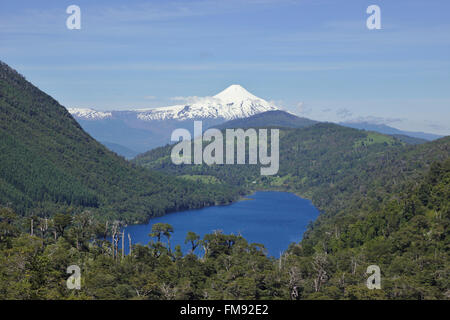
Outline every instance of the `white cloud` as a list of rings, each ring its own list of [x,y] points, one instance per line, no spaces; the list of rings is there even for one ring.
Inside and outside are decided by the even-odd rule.
[[[284,100],[269,100],[267,101],[271,106],[275,106],[281,109],[285,109],[285,104]]]
[[[349,109],[345,108],[341,108],[336,111],[336,114],[339,118],[343,119],[351,117],[353,114]]]
[[[189,105],[202,103],[203,104],[210,104],[221,103],[220,99],[214,97],[208,96],[203,97],[195,96],[175,96],[177,97],[172,97],[171,100],[180,102],[180,103]]]

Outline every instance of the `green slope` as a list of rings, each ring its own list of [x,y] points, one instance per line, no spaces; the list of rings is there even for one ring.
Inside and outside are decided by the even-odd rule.
[[[374,196],[364,196],[365,205],[350,206],[335,217],[328,217],[312,228],[300,244],[293,244],[288,251],[289,257],[285,268],[304,268],[320,260],[320,269],[328,275],[321,282],[321,290],[312,290],[311,278],[307,280],[311,285],[304,296],[311,299],[336,299],[340,298],[353,299],[450,299],[450,276],[450,161],[447,156],[447,161],[433,163],[425,173],[403,184],[401,188],[393,188],[389,196],[374,190]],[[369,290],[365,288],[366,270],[369,265],[378,265],[381,271],[381,290]],[[358,200],[350,198],[349,203],[357,204]],[[312,272],[310,277],[318,277]]]
[[[377,203],[381,199],[389,198],[392,192],[401,190],[402,184],[420,177],[429,167],[433,161],[442,161],[448,158],[450,153],[449,141],[450,137],[419,145],[407,145],[391,136],[344,127],[334,124],[320,123],[313,126],[299,129],[285,129],[280,132],[280,168],[277,176],[260,176],[259,165],[186,165],[178,166],[171,164],[169,156],[171,146],[161,147],[141,155],[134,159],[135,163],[144,167],[176,175],[201,175],[214,176],[222,183],[251,189],[274,189],[294,192],[312,200],[315,205],[321,210],[322,214],[316,223],[320,223],[324,217],[333,216],[350,209],[355,212],[368,203]]]
[[[32,236],[15,228],[15,216],[11,211],[0,208],[0,299],[230,299],[449,299],[450,219],[449,211],[450,195],[450,160],[433,164],[427,172],[405,186],[404,191],[378,208],[372,207],[365,210],[364,218],[348,225],[337,220],[328,230],[313,231],[299,244],[295,244],[277,261],[264,255],[261,245],[248,243],[240,236],[217,233],[205,235],[201,241],[193,233],[187,239],[197,246],[196,252],[201,253],[201,245],[209,249],[201,258],[194,254],[182,255],[179,249],[169,250],[170,226],[153,227],[153,240],[146,245],[135,245],[131,254],[121,258],[112,254],[110,241],[90,242],[90,237],[96,228],[87,215],[81,215],[72,220],[64,231],[53,237],[52,229],[39,231]],[[81,290],[67,290],[65,284],[67,277],[66,268],[71,263],[82,267],[83,280]],[[369,290],[366,286],[367,266],[377,264],[381,270],[381,290]],[[160,230],[168,230],[160,240]]]
[[[249,189],[266,189],[290,191],[312,200],[321,212],[317,220],[310,225],[301,242],[290,247],[284,258],[286,277],[295,269],[301,274],[296,276],[299,298],[337,298],[360,299],[383,298],[423,299],[448,298],[448,287],[450,240],[449,233],[450,213],[449,204],[450,136],[419,145],[406,145],[394,137],[371,132],[361,131],[332,124],[321,123],[302,129],[283,130],[280,135],[280,170],[276,176],[260,176],[258,166],[219,165],[213,166],[174,166],[167,162],[166,154],[170,151],[170,146],[155,150],[136,158],[135,162],[140,165],[176,175],[203,175],[215,177],[225,184],[239,185]],[[380,265],[383,278],[383,291],[372,291],[365,289],[366,267],[372,264]],[[318,287],[314,282],[316,276],[323,271],[327,274]]]
[[[207,188],[200,182],[190,182],[137,168],[112,152],[85,133],[64,107],[51,97],[41,91],[4,63],[0,64],[0,204],[11,207],[23,214],[36,213],[51,214],[71,207],[79,211],[87,207],[96,211],[100,216],[132,222],[143,221],[152,216],[161,215],[169,211],[229,202],[237,195],[225,187]]]
[[[258,166],[239,165],[205,166],[174,166],[169,159],[171,146],[162,147],[140,156],[131,164],[111,152],[88,136],[57,102],[33,86],[6,65],[0,64],[0,204],[13,207],[22,213],[40,216],[67,210],[80,211],[86,208],[100,216],[134,222],[172,210],[226,202],[234,198],[238,190],[271,189],[291,191],[311,199],[322,213],[308,229],[301,243],[291,245],[281,259],[276,261],[264,255],[258,245],[248,243],[240,237],[220,234],[206,235],[200,243],[209,249],[201,259],[194,255],[182,256],[177,249],[172,251],[157,240],[146,246],[134,245],[133,254],[121,259],[111,254],[110,241],[90,242],[98,230],[88,212],[75,216],[59,233],[56,227],[65,224],[60,214],[49,220],[49,230],[36,228],[35,236],[29,236],[29,219],[16,219],[9,209],[0,208],[0,297],[13,299],[64,298],[99,299],[206,299],[449,299],[450,207],[450,137],[418,145],[406,145],[395,137],[322,123],[299,129],[283,129],[280,133],[280,171],[273,177],[260,177]],[[74,263],[83,266],[84,282],[81,290],[65,290],[66,266]],[[365,285],[367,265],[380,265],[382,277],[382,290],[368,290]],[[46,225],[47,218],[35,220]]]
[[[231,120],[213,127],[220,129],[233,128],[266,128],[270,127],[285,128],[301,128],[313,125],[317,123],[317,121],[311,120],[306,118],[302,118],[281,110],[276,110],[274,111],[269,111],[257,114],[247,118]]]

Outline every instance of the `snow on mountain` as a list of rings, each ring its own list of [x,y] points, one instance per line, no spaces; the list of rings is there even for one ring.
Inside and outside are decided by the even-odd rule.
[[[88,108],[68,108],[69,113],[71,113],[74,117],[89,120],[95,120],[108,118],[112,117],[112,113],[110,112],[104,112],[98,111]]]
[[[134,110],[138,119],[146,121],[176,119],[174,120],[203,119],[220,119],[229,120],[248,117],[260,113],[272,110],[278,110],[280,109],[265,100],[255,96],[239,85],[232,85],[213,97],[191,97],[187,103],[172,106],[149,109],[142,109]],[[78,118],[90,120],[95,119],[103,119],[112,116],[111,112],[100,112],[90,109],[68,109],[72,114]]]
[[[222,118],[226,120],[249,117],[255,114],[267,111],[279,109],[265,100],[255,96],[239,85],[232,85],[213,97],[196,98],[192,103],[161,108],[143,110],[138,114],[138,118],[144,120],[157,120],[174,119],[183,120],[199,118]]]

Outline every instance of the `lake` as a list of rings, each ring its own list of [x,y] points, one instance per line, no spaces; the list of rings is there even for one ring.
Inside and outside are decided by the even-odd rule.
[[[185,254],[189,251],[190,245],[184,243],[187,232],[192,231],[198,234],[203,238],[204,234],[212,233],[216,230],[221,230],[226,234],[241,234],[250,243],[260,243],[264,245],[270,256],[279,257],[281,251],[285,251],[291,242],[299,242],[309,222],[315,220],[319,213],[309,200],[303,199],[291,193],[283,192],[261,191],[248,196],[248,200],[242,200],[230,205],[209,207],[201,209],[182,211],[151,219],[148,224],[129,226],[125,228],[125,237],[128,241],[127,232],[131,235],[133,244],[139,243],[145,245],[151,240],[148,235],[154,223],[167,223],[173,226],[174,232],[171,238],[172,249],[179,244]],[[197,254],[204,254],[200,247],[195,250]],[[125,250],[129,252],[127,244]]]

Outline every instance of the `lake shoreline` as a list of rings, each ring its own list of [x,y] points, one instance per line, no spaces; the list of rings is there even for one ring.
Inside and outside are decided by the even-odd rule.
[[[151,231],[152,225],[156,223],[167,223],[173,226],[174,230],[171,240],[173,245],[177,244],[181,246],[184,252],[186,247],[184,241],[187,232],[191,231],[203,236],[219,230],[226,234],[241,234],[250,243],[263,243],[270,256],[278,256],[279,252],[286,251],[291,242],[300,242],[308,224],[316,219],[320,213],[310,200],[300,197],[296,193],[278,190],[269,190],[265,189],[252,192],[231,204],[205,207],[201,208],[174,212],[150,219],[146,224],[131,225],[124,227],[125,233],[131,233],[133,242],[147,244],[151,239],[148,235]]]

